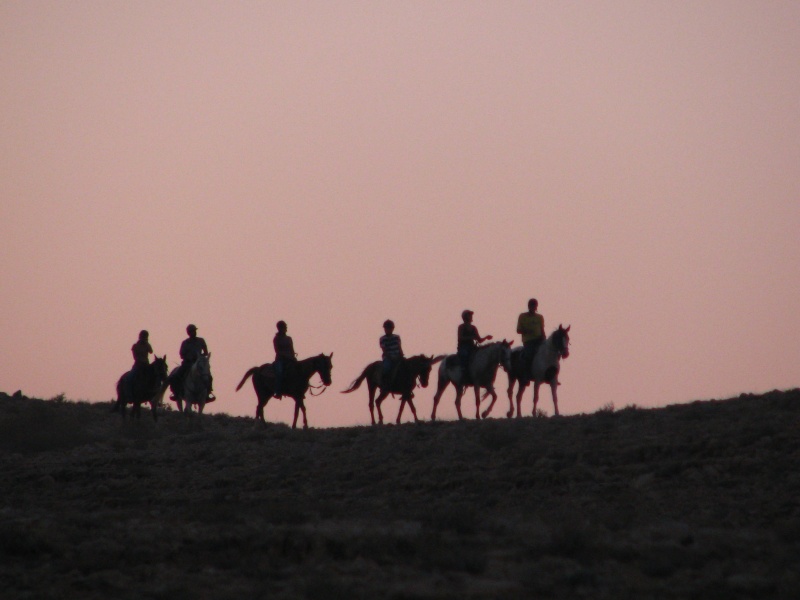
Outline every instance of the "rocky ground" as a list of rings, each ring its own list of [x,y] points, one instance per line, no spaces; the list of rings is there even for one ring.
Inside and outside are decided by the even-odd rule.
[[[0,396],[0,598],[164,598],[169,600],[215,598],[396,598],[800,598],[800,390],[644,410],[633,407],[571,417],[429,423],[303,431],[221,415],[188,418],[170,411],[154,425],[147,409],[141,421],[124,423],[104,405]]]

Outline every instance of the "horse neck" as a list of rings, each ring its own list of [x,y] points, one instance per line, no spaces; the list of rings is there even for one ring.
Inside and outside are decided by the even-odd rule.
[[[561,357],[561,353],[557,346],[556,337],[559,331],[556,331],[547,338],[537,354],[537,356],[540,352],[548,363],[557,363]]]
[[[474,358],[475,361],[482,361],[476,363],[477,370],[479,375],[493,376],[502,361],[501,356],[502,349],[499,341],[489,345],[479,348]]]
[[[145,370],[146,376],[147,381],[150,382],[155,381],[159,376],[159,362],[155,361],[147,365],[148,368]]]
[[[319,372],[319,368],[315,364],[318,357],[314,356],[315,357],[310,357],[297,362],[298,369],[302,377],[307,381],[315,374],[313,373]]]
[[[414,376],[418,376],[421,373],[425,366],[426,361],[428,360],[427,357],[421,356],[413,356],[406,359],[406,361],[410,371]]]

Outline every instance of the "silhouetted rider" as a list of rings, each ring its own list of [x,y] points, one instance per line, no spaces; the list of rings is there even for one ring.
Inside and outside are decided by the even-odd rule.
[[[403,357],[403,353],[400,336],[394,333],[395,323],[391,320],[386,320],[383,325],[385,334],[379,338],[379,344],[382,350],[382,369],[381,373],[382,383],[384,388],[390,388],[396,376],[400,364]]]
[[[281,320],[276,324],[277,332],[273,339],[273,346],[276,354],[273,366],[275,377],[275,385],[274,396],[280,399],[282,397],[284,385],[288,374],[296,363],[296,354],[294,350],[292,338],[287,335],[287,325],[285,321]]]
[[[463,323],[459,325],[457,333],[458,338],[457,347],[457,355],[462,368],[462,383],[469,383],[471,380],[469,369],[469,365],[478,343],[493,339],[491,335],[481,337],[475,325],[472,325],[473,311],[469,310],[465,310],[461,313]]]
[[[178,382],[181,390],[183,390],[183,384],[188,373],[191,367],[200,355],[208,355],[209,353],[207,345],[204,339],[197,336],[197,327],[193,324],[188,324],[186,331],[189,337],[182,342],[179,352],[182,363],[173,374],[173,378]],[[209,380],[209,399],[215,399],[212,392],[213,388],[213,376]]]
[[[522,343],[524,348],[523,353],[524,366],[523,373],[526,380],[530,378],[532,361],[545,338],[544,319],[542,315],[536,312],[538,307],[538,302],[535,298],[531,298],[528,302],[528,311],[520,314],[518,318],[517,329],[517,333],[521,334]]]

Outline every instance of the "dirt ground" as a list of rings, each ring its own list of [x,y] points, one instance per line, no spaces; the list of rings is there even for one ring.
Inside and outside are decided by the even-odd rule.
[[[0,396],[0,598],[327,599],[390,598],[615,598],[800,598],[800,390],[644,410],[633,407],[570,417],[426,423],[392,426],[299,430],[222,415],[186,417],[169,411],[154,425],[147,408],[140,422],[125,422],[106,405]]]

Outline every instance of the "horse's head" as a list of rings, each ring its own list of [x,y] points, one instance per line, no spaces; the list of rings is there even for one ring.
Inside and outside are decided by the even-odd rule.
[[[411,374],[415,382],[418,378],[420,387],[428,387],[429,379],[431,368],[434,360],[432,356],[430,357],[421,354],[410,357],[406,360],[410,368]]]
[[[569,355],[569,331],[572,325],[569,325],[565,328],[560,324],[558,329],[552,334],[552,340],[553,346],[558,353],[560,357],[566,359]]]
[[[156,357],[150,367],[152,371],[158,380],[163,381],[168,377],[168,367],[166,354],[162,357]]]
[[[208,355],[200,354],[193,364],[192,368],[198,376],[202,377],[206,379],[210,377],[210,352]]]
[[[326,386],[330,386],[332,382],[331,378],[332,362],[332,352],[329,356],[323,353],[315,357],[313,365],[315,370],[320,376],[324,385]]]

